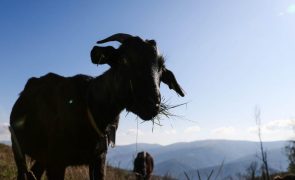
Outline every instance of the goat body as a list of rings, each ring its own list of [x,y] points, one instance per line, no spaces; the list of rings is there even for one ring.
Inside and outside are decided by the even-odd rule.
[[[111,101],[116,99],[115,90],[108,81],[111,81],[112,76],[110,71],[101,76],[96,78],[83,75],[79,75],[72,77],[64,77],[51,73],[39,78],[31,78],[27,83],[19,98],[12,109],[11,118],[11,125],[18,139],[19,144],[22,148],[23,153],[28,155],[37,160],[42,167],[47,168],[55,167],[64,168],[70,165],[93,164],[97,161],[104,159],[107,149],[107,140],[115,140],[97,133],[91,124],[88,112],[89,110],[100,132],[104,135],[109,134],[113,138],[114,131],[108,132],[109,125],[117,127],[120,113],[122,111],[124,102],[117,99],[116,103]],[[94,95],[95,92],[104,94],[102,97],[96,94]],[[94,100],[99,98],[98,103]]]
[[[152,156],[147,152],[143,151],[138,153],[137,156],[134,161],[134,167],[133,172],[135,173],[136,177],[137,180],[149,180],[151,179],[151,175],[153,171],[154,165],[154,161]]]
[[[118,49],[111,47],[94,47],[91,52],[92,62],[96,64],[108,64],[112,67],[102,75],[95,78],[85,75],[78,75],[71,77],[63,77],[53,73],[48,74],[39,78],[30,78],[13,107],[10,118],[12,141],[12,147],[18,171],[18,180],[26,179],[26,176],[35,179],[40,179],[45,169],[49,180],[55,180],[64,179],[65,168],[68,166],[85,164],[89,165],[90,180],[97,179],[103,180],[105,176],[105,160],[108,146],[110,142],[115,143],[115,134],[118,124],[120,112],[125,108],[145,120],[149,120],[155,117],[159,112],[161,99],[159,90],[160,82],[163,82],[182,96],[185,94],[177,82],[172,72],[165,68],[163,58],[158,53],[155,40],[146,40],[126,34],[116,34],[98,42],[102,43],[112,41],[118,41],[122,43]],[[25,164],[24,155],[28,155],[36,161],[31,169],[34,175],[28,172]]]

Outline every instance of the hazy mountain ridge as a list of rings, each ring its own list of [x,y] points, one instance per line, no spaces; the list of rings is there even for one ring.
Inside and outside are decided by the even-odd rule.
[[[197,141],[185,143],[177,143],[165,146],[144,144],[138,144],[137,147],[138,151],[144,150],[149,152],[154,157],[155,163],[155,167],[154,174],[164,175],[168,173],[180,179],[184,179],[184,171],[195,178],[198,170],[202,176],[206,177],[214,168],[214,173],[217,173],[222,162],[224,163],[219,175],[221,179],[229,176],[233,176],[239,173],[245,173],[251,162],[255,161],[259,162],[258,156],[260,155],[259,142],[243,141],[219,140],[206,140],[202,141]],[[269,163],[269,167],[275,171],[285,171],[288,165],[288,161],[283,148],[287,145],[287,141],[275,141],[273,142],[264,142],[264,147],[268,154]],[[108,161],[112,166],[116,166],[120,165],[121,168],[128,169],[132,169],[133,159],[136,153],[135,144],[130,145],[120,146],[109,150],[108,157]]]
[[[136,155],[136,150],[140,151],[144,150],[149,152],[154,157],[155,165],[154,174],[163,175],[169,174],[179,179],[185,179],[184,171],[191,177],[197,177],[197,170],[203,178],[207,177],[213,169],[213,178],[218,174],[218,179],[222,179],[231,176],[233,177],[239,173],[245,173],[251,162],[255,161],[259,162],[258,156],[260,156],[259,142],[222,140],[205,140],[203,141],[198,141],[183,143],[177,143],[165,146],[154,144],[143,144],[145,143],[117,146],[114,148],[109,148],[107,156],[107,161],[109,165],[129,170],[133,168],[133,160]],[[264,147],[268,154],[268,160],[270,168],[271,169],[278,172],[287,170],[288,162],[284,148],[287,144],[287,141],[275,141],[273,142],[264,142]],[[223,165],[221,171],[220,168],[223,161]],[[10,145],[9,141],[4,143]]]

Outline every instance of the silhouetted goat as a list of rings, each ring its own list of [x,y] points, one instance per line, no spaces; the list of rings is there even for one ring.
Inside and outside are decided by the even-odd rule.
[[[12,135],[12,147],[18,171],[18,180],[33,178],[40,179],[45,169],[49,180],[63,180],[66,166],[87,164],[89,167],[90,180],[97,179],[101,180],[105,178],[105,160],[108,146],[110,142],[115,143],[115,134],[118,124],[120,112],[125,109],[134,113],[144,120],[149,120],[153,118],[159,113],[161,96],[159,90],[160,82],[163,82],[180,95],[185,96],[172,72],[165,67],[163,57],[158,54],[155,40],[144,40],[138,37],[125,34],[116,34],[96,43],[100,44],[116,40],[122,44],[117,49],[111,46],[104,47],[96,46],[91,50],[91,59],[94,64],[110,64],[110,69],[100,76],[94,78],[86,75],[78,75],[71,77],[63,77],[53,73],[38,78],[32,77],[27,83],[13,107],[10,118],[10,128]],[[30,174],[26,168],[25,154],[35,160]]]
[[[152,156],[147,152],[143,151],[138,153],[137,156],[134,161],[134,167],[133,172],[135,173],[136,177],[137,180],[149,180],[151,179],[151,175],[153,171],[154,166],[154,162]]]

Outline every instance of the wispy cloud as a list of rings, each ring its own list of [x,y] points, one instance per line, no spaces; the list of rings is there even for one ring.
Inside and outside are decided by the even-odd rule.
[[[290,14],[294,14],[295,12],[295,4],[290,4],[292,5],[289,5],[286,11],[286,12]]]
[[[279,11],[278,16],[284,16],[286,14],[284,12],[280,12]]]
[[[275,130],[285,129],[289,129],[293,127],[295,127],[295,120],[291,120],[292,119],[288,120],[278,120],[272,121],[266,124],[264,127],[266,130],[274,131]]]
[[[10,140],[10,133],[8,127],[9,124],[7,123],[0,123],[0,141],[6,141]]]
[[[288,119],[290,120],[277,120],[271,121],[265,124],[261,125],[261,132],[264,133],[270,133],[275,131],[279,131],[290,130],[295,127],[295,120],[294,120]],[[248,128],[248,131],[253,133],[257,133],[258,129],[257,125],[252,127]]]
[[[236,129],[235,128],[231,126],[226,126],[228,127],[220,127],[212,130],[211,132],[214,134],[223,136],[224,135],[230,135],[234,133],[235,133]]]
[[[195,133],[201,131],[201,128],[198,126],[193,126],[186,128],[184,131],[184,133],[190,134]]]
[[[295,14],[295,4],[291,4],[283,11],[278,13],[278,16],[284,16],[288,14]]]
[[[292,139],[294,138],[294,134],[295,120],[288,119],[290,120],[276,120],[268,122],[269,123],[262,124],[260,128],[262,137],[263,137],[263,140],[287,140]],[[257,125],[252,127],[250,127],[246,130],[249,132],[253,135],[257,135],[258,129]]]
[[[135,129],[128,129],[126,133],[128,135],[133,135],[131,136],[139,134],[137,135],[140,136],[144,135],[143,131],[142,131],[138,129],[139,130]]]
[[[165,130],[164,133],[168,135],[176,134],[178,132],[174,129],[170,130]]]
[[[258,131],[258,127],[256,126],[251,126],[253,127],[249,127],[247,130],[248,132],[253,133],[257,133]]]

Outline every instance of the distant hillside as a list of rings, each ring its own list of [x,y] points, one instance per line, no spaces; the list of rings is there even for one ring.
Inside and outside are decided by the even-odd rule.
[[[10,146],[3,144],[0,143],[0,180],[15,180],[16,178],[16,168],[13,157],[12,151]],[[134,174],[132,172],[109,166],[108,165],[107,172],[107,180],[135,180]],[[85,166],[78,166],[80,167],[75,167],[67,168],[65,178],[67,180],[89,180],[88,173],[88,168]],[[172,178],[166,177],[154,177],[151,179],[156,180],[164,180],[162,179],[168,180]]]
[[[1,141],[0,144],[8,145],[11,146],[11,141]]]
[[[243,174],[252,162],[256,161],[259,163],[258,155],[259,155],[259,142],[241,141],[217,140],[206,140],[204,141],[197,141],[185,143],[177,143],[165,146],[154,144],[136,144],[121,146],[117,146],[114,148],[110,148],[107,157],[107,163],[113,167],[109,167],[108,176],[111,180],[116,175],[115,179],[133,179],[132,174],[128,171],[124,171],[120,169],[132,170],[133,166],[133,161],[136,154],[136,146],[138,151],[146,150],[154,157],[155,165],[154,174],[164,176],[168,174],[178,179],[185,179],[184,172],[191,177],[197,177],[197,170],[204,180],[211,172],[213,169],[213,178],[218,174],[218,179],[222,179],[229,176],[234,177],[238,174]],[[288,165],[288,161],[285,155],[284,148],[287,142],[283,141],[276,141],[274,142],[265,142],[264,146],[268,154],[268,159],[269,165],[273,172],[279,172],[286,171]],[[10,147],[5,145],[0,145],[0,179],[14,179],[15,173],[16,171],[13,160]],[[67,168],[67,179],[88,179],[88,169],[85,167],[80,167],[76,168]],[[222,170],[219,168],[223,162]]]
[[[122,146],[117,146],[114,148],[109,148],[107,156],[107,162],[114,167],[116,167],[130,170],[131,169],[133,168],[133,160],[134,160],[136,156],[136,152],[135,151],[136,149],[136,144],[130,144],[132,145]],[[149,152],[153,152],[156,150],[162,149],[164,146],[159,145],[155,144],[149,144],[139,143],[137,146],[138,147],[138,151],[142,151],[144,150]]]
[[[249,155],[227,163],[226,160],[221,168],[221,164],[218,165],[205,168],[198,169],[199,172],[203,180],[204,179],[211,173],[212,169],[213,170],[213,174],[212,176],[214,177],[218,175],[218,179],[225,179],[230,176],[235,178],[239,174],[244,174],[246,173],[246,169],[249,168],[250,164],[253,162],[257,162],[257,174],[260,174],[260,169],[261,163],[258,159],[256,155]],[[287,168],[287,159],[283,157],[283,159],[279,159],[282,158],[282,150],[280,147],[279,149],[275,149],[268,151],[268,161],[270,168],[271,173],[285,172]],[[197,168],[186,173],[190,174],[193,178],[197,176]],[[181,179],[185,179],[185,178],[184,174],[179,173],[181,174],[176,175]]]
[[[237,173],[244,173],[251,162],[255,161],[259,162],[257,155],[259,155],[259,142],[241,141],[219,140],[207,140],[205,141],[197,141],[186,143],[178,143],[166,146],[142,144],[138,144],[138,151],[145,150],[152,154],[155,160],[155,174],[164,175],[168,173],[179,179],[185,179],[184,171],[193,177],[196,177],[197,169],[203,177],[206,177],[214,168],[214,174],[219,171],[221,163],[224,162],[223,167],[219,173],[218,179],[222,179],[224,177],[230,176],[234,177]],[[270,168],[274,171],[286,171],[288,164],[287,157],[285,156],[284,147],[288,142],[282,141],[277,141],[275,142],[265,142],[264,146],[267,151]],[[133,159],[135,155],[135,144],[124,146],[118,146],[113,149],[110,149],[108,155],[108,162],[113,166],[128,169],[132,168]]]

